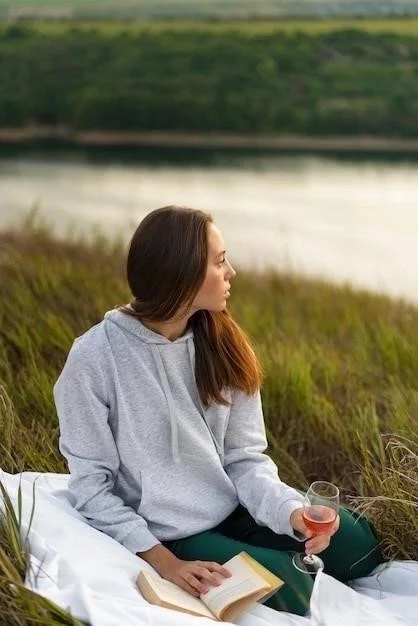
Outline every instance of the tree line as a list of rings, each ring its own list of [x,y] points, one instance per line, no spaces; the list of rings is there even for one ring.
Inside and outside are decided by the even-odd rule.
[[[374,34],[359,30],[341,30],[319,35],[299,32],[287,33],[253,34],[236,30],[218,32],[193,30],[132,31],[128,28],[112,35],[97,26],[87,30],[73,26],[58,34],[49,34],[30,26],[15,24],[0,28],[0,127],[22,127],[28,125],[62,125],[70,129],[135,130],[161,130],[274,134],[335,135],[359,134],[406,137],[418,137],[418,37],[385,33]]]

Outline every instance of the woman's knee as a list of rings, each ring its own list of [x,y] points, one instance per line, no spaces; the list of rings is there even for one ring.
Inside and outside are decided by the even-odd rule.
[[[321,554],[325,565],[325,571],[342,581],[367,575],[378,565],[383,561],[378,539],[371,523],[364,516],[342,507],[340,511],[340,528],[331,540],[330,546]]]
[[[307,613],[310,605],[310,601],[314,580],[312,576],[299,572],[293,564],[292,559],[294,552],[279,552],[277,556],[280,558],[280,564],[277,568],[276,573],[284,582],[283,586],[270,598],[264,603],[269,607],[279,611],[284,611],[303,616]]]

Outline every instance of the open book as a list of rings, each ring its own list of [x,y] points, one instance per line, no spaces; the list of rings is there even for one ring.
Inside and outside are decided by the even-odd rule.
[[[218,586],[210,586],[208,592],[198,598],[194,596],[170,581],[164,579],[156,573],[140,570],[137,579],[137,585],[145,599],[150,603],[195,615],[208,617],[220,621],[233,621],[257,601],[264,602],[284,584],[282,580],[273,574],[244,551],[222,564],[232,575],[228,578],[224,578],[222,583]]]

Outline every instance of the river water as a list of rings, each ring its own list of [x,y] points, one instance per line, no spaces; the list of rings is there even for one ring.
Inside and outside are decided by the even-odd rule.
[[[152,209],[169,204],[180,204],[201,208],[210,212],[223,233],[230,259],[238,267],[260,270],[271,267],[340,282],[345,282],[402,297],[418,302],[418,162],[403,160],[386,161],[369,159],[353,160],[307,155],[201,154],[174,159],[174,153],[163,157],[143,151],[138,157],[121,158],[117,153],[107,153],[105,157],[74,151],[32,151],[15,154],[0,153],[0,228],[17,224],[31,207],[37,204],[43,217],[62,235],[71,226],[77,231],[86,233],[96,228],[111,236],[119,234],[127,240],[140,219]]]

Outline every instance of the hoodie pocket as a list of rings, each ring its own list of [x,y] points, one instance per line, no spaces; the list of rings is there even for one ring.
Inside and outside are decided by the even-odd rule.
[[[195,494],[200,485],[206,485],[213,482],[208,480],[208,475],[219,470],[219,461],[188,453],[182,451],[180,463],[167,463],[157,462],[141,468],[142,482],[142,493],[137,512],[149,522],[159,524],[166,522],[174,515],[181,515],[184,504],[188,499],[188,494],[190,490]]]
[[[146,466],[141,469],[141,476],[142,490],[141,497],[137,512],[148,521],[157,521],[162,519],[164,504],[173,499],[175,502],[176,494],[172,488],[172,470],[166,467],[164,467],[162,463],[158,462]],[[169,474],[170,478],[165,477]]]

